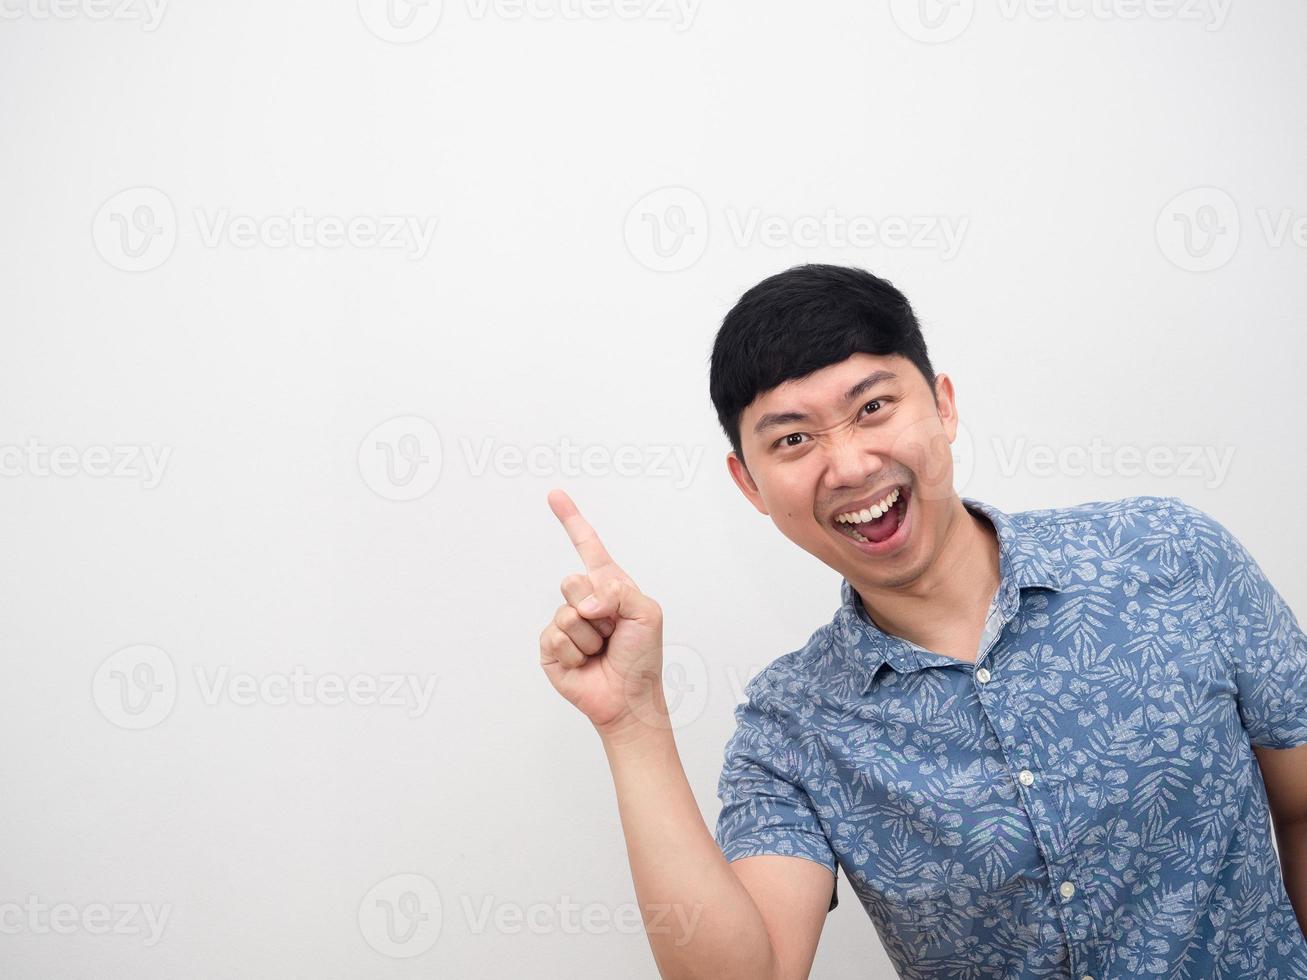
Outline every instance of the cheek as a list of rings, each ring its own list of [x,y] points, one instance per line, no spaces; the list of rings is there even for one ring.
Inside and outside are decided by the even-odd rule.
[[[770,513],[777,524],[790,529],[802,530],[813,521],[814,491],[812,483],[793,478],[771,482],[768,487],[766,501]]]
[[[937,418],[933,416],[910,423],[894,439],[894,456],[913,471],[920,488],[925,494],[925,499],[932,499],[942,494],[947,496],[951,489],[953,456],[951,445]]]
[[[774,471],[769,479],[767,489],[767,499],[777,513],[782,513],[789,517],[803,512],[805,508],[811,504],[811,483],[803,478],[798,467],[790,467]]]

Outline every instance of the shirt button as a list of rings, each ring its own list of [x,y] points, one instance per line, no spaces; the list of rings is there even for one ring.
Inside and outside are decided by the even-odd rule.
[[[1035,778],[1033,773],[1027,769],[1022,769],[1018,775],[1018,779],[1022,785],[1029,786],[1033,784]]]
[[[1091,975],[1085,974],[1087,975],[1082,976],[1081,980],[1094,980],[1094,979]]]
[[[986,683],[990,680],[991,676],[990,672],[985,667],[981,667],[976,670],[975,675],[978,682],[982,683]]]
[[[1075,892],[1075,885],[1070,881],[1063,881],[1060,886],[1059,891],[1063,898],[1071,898]]]

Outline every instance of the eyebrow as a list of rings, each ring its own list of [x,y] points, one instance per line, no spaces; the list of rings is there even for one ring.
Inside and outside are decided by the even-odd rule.
[[[841,401],[841,405],[846,405],[882,383],[897,380],[897,375],[890,371],[878,370],[857,383],[846,392]],[[755,435],[759,435],[769,429],[780,426],[811,421],[811,417],[805,413],[791,411],[765,414],[757,422],[754,429]]]

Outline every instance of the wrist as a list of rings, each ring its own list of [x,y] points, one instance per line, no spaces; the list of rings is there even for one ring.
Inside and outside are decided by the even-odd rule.
[[[628,702],[629,708],[623,715],[609,723],[593,726],[606,747],[621,748],[642,744],[651,744],[664,742],[672,737],[672,724],[661,682],[639,696],[630,698]]]

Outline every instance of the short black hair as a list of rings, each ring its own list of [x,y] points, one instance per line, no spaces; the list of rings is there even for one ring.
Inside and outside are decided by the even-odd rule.
[[[917,319],[906,297],[888,281],[859,268],[808,263],[771,276],[748,290],[727,314],[716,337],[711,355],[710,394],[720,423],[737,456],[744,462],[739,424],[743,410],[759,396],[789,381],[803,378],[858,353],[904,356],[919,369],[934,396],[935,376]]]

